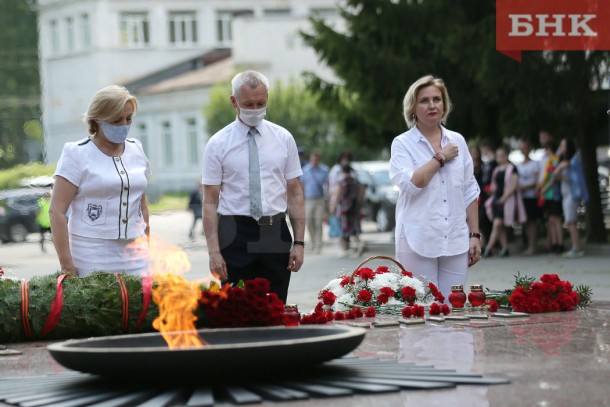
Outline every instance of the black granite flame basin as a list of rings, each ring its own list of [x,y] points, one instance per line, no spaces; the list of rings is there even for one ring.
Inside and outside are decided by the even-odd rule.
[[[365,329],[337,325],[333,326],[316,326],[208,329],[198,330],[199,335],[210,344],[202,348],[169,349],[160,333],[139,334],[103,337],[67,341],[47,346],[48,350],[57,362],[69,369],[115,378],[127,378],[131,380],[154,377],[168,380],[189,378],[204,379],[215,379],[282,375],[291,370],[298,370],[343,356],[359,346],[365,335]]]

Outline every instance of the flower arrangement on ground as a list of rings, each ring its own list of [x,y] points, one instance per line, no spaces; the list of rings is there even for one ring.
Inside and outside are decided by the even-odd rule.
[[[558,274],[545,274],[540,278],[540,282],[533,282],[534,279],[526,280],[530,284],[517,285],[514,291],[509,298],[510,303],[514,310],[520,312],[535,313],[550,312],[569,311],[573,310],[580,304],[581,296],[578,291],[574,291],[571,282],[560,280]],[[581,297],[584,301],[588,302],[590,298],[590,293]]]
[[[358,318],[363,316],[374,317],[377,313],[394,314],[402,315],[403,318],[420,317],[425,316],[427,306],[429,315],[450,314],[449,305],[444,304],[445,298],[434,283],[425,283],[414,277],[412,273],[400,267],[390,266],[379,266],[374,270],[368,267],[358,268],[353,274],[340,276],[330,281],[318,294],[319,301],[312,314],[303,317],[301,323],[325,323],[329,321]]]
[[[262,278],[257,278],[252,280],[242,281],[233,286],[226,284],[221,287],[214,283],[202,291],[198,309],[198,313],[203,324],[210,327],[242,327],[282,325],[282,314],[284,310],[284,304],[275,293],[270,293],[270,282]]]
[[[500,294],[496,293],[495,299],[503,306],[509,307],[518,312],[535,313],[571,311],[577,308],[586,307],[590,302],[592,294],[592,290],[587,286],[581,285],[574,287],[570,281],[562,281],[557,274],[543,274],[538,282],[534,277],[522,276],[518,273],[515,277],[515,284],[513,289],[506,290]]]

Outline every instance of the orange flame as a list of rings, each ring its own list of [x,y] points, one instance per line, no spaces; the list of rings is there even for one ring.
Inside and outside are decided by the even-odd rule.
[[[159,308],[159,316],[153,322],[153,327],[160,332],[166,341],[170,349],[180,349],[192,347],[201,347],[207,343],[200,338],[195,327],[196,316],[192,312],[197,308],[200,290],[197,284],[190,283],[181,276],[168,273],[155,275],[156,286],[153,290],[153,299]]]
[[[182,275],[190,270],[191,266],[187,253],[178,247],[155,237],[151,237],[149,241],[145,237],[137,240],[143,240],[147,244],[150,256],[149,271],[155,282],[152,294],[153,301],[158,305],[159,315],[153,322],[153,327],[160,332],[167,343],[170,349],[179,349],[202,346],[209,344],[199,337],[195,325],[196,317],[193,312],[197,308],[201,290],[197,283],[187,281]],[[133,247],[141,247],[144,242],[136,240]]]

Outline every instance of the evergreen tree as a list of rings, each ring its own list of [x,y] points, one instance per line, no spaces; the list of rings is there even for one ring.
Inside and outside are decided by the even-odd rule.
[[[27,136],[40,143],[40,132],[31,130],[39,127],[40,113],[40,80],[39,75],[37,17],[32,1],[22,0],[0,0],[0,42],[2,46],[0,53],[0,168],[6,168],[26,161],[24,147]]]
[[[609,78],[610,52],[524,52],[522,64],[516,62],[495,51],[495,2],[475,0],[456,0],[449,2],[438,0],[348,0],[340,10],[345,29],[339,30],[319,18],[312,18],[312,32],[302,33],[304,39],[317,53],[321,60],[331,67],[340,79],[340,84],[328,83],[311,74],[307,77],[309,88],[320,95],[326,109],[337,113],[348,137],[355,143],[370,146],[389,146],[393,138],[406,130],[402,114],[402,100],[410,84],[423,75],[430,74],[443,78],[455,107],[448,120],[448,127],[461,133],[469,140],[484,137],[499,141],[511,137],[523,137],[535,140],[540,127],[555,129],[555,137],[573,137],[581,149],[591,198],[588,208],[588,241],[606,241],[606,232],[602,222],[596,221],[602,217],[597,171],[595,133],[606,125],[607,95],[600,90],[600,84]]]

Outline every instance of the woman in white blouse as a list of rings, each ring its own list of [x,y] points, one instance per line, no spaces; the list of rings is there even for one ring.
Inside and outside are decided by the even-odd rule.
[[[409,130],[395,138],[391,146],[390,174],[392,181],[400,188],[396,211],[396,258],[410,271],[437,285],[444,295],[448,296],[452,285],[465,285],[468,268],[479,261],[481,254],[480,234],[478,227],[478,206],[479,188],[473,173],[473,164],[465,139],[458,133],[448,130],[442,126],[452,108],[448,93],[443,80],[425,75],[410,86],[403,101],[403,112]]]
[[[149,164],[139,141],[127,138],[132,119],[137,109],[137,99],[122,86],[112,85],[101,89],[92,98],[84,117],[90,136],[79,141],[65,144],[55,172],[55,184],[49,213],[55,246],[62,270],[84,276],[96,271],[137,274],[146,273],[148,266],[148,210],[146,196],[147,178],[151,173]],[[69,220],[66,215],[69,210]]]

